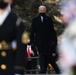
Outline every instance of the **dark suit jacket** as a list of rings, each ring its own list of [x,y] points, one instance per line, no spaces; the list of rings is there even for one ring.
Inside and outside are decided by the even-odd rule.
[[[39,52],[43,53],[44,54],[50,54],[54,51],[54,47],[55,48],[57,44],[57,40],[56,33],[54,29],[53,23],[52,19],[45,15],[44,18],[44,20],[42,24],[40,14],[39,16],[33,19],[32,21],[31,30],[31,34],[30,38],[31,40],[31,44],[35,44],[33,45],[37,46]]]
[[[24,29],[24,25],[22,20],[21,20],[19,25],[16,24],[17,20],[17,16],[12,12],[10,12],[6,18],[3,24],[2,25],[1,27],[0,25],[0,44],[3,40],[4,41],[9,44],[10,48],[9,50],[9,48],[4,50],[2,50],[0,48],[0,55],[2,51],[3,51],[7,54],[6,55],[4,58],[1,54],[0,57],[0,67],[1,65],[1,64],[5,64],[6,66],[6,70],[0,68],[0,75],[14,75],[14,73],[19,73],[17,74],[23,73],[24,69],[23,69],[26,63],[25,64],[26,53],[25,46],[22,42],[21,40]],[[16,40],[17,42],[17,50],[14,51],[11,47],[11,44],[13,40]],[[15,70],[14,68],[15,66]]]

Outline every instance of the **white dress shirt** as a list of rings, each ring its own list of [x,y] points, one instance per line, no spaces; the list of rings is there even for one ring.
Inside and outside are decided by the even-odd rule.
[[[41,16],[41,22],[43,22],[43,16]]]

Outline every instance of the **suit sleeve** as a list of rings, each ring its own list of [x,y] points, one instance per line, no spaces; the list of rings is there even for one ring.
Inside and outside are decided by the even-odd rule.
[[[15,65],[15,73],[18,74],[22,74],[24,71],[25,66],[26,62],[25,60],[26,58],[26,53],[25,46],[22,42],[22,36],[24,29],[24,25],[22,21],[21,21],[19,25],[20,26],[16,26],[16,34],[17,44],[16,57],[15,62],[16,60]]]
[[[34,45],[35,41],[34,42],[35,38],[35,23],[34,19],[32,20],[31,29],[30,40],[31,45]]]
[[[36,27],[36,23],[34,22],[36,22],[34,18],[32,21],[31,27],[31,31],[30,40],[31,47],[35,54],[36,56],[38,51],[35,43],[35,39]]]
[[[50,23],[51,27],[52,35],[51,34],[52,38],[53,51],[56,51],[57,43],[57,36],[56,32],[54,28],[54,23],[52,19],[49,19],[52,21],[50,22],[51,24]]]

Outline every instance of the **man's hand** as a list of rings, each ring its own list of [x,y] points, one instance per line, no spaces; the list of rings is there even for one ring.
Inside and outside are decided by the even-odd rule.
[[[23,75],[21,74],[13,74],[16,75]]]
[[[31,55],[32,53],[34,57],[34,52],[35,51],[31,50]]]
[[[57,55],[54,53],[52,53],[53,58],[55,56]]]

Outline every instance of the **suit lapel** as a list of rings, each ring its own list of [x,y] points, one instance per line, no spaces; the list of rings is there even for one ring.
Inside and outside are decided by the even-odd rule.
[[[41,20],[41,18],[42,17],[38,16],[38,22],[41,23],[42,23]]]

